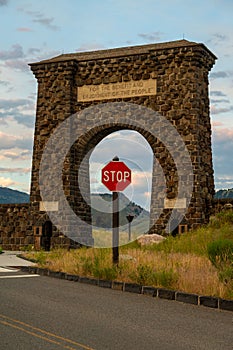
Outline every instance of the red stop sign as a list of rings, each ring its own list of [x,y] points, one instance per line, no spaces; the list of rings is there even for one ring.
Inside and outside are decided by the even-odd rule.
[[[123,191],[131,182],[131,170],[127,167],[125,163],[121,161],[110,161],[102,170],[102,182],[110,191],[115,192]]]

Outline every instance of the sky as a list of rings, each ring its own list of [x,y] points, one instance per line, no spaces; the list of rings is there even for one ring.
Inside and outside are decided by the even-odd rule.
[[[215,185],[216,189],[233,188],[233,163],[232,159],[233,141],[233,70],[232,62],[233,50],[233,0],[227,0],[146,0],[58,0],[0,0],[0,185],[23,191],[29,192],[34,128],[36,109],[37,83],[27,63],[35,62],[64,53],[138,45],[184,39],[203,43],[219,58],[210,74],[210,92],[213,154]],[[137,195],[136,199],[147,208],[150,189],[152,155],[148,146],[138,133],[123,131],[110,135],[97,146],[91,158],[91,174],[93,191],[105,191],[96,179],[100,167],[113,157],[114,147],[121,158],[131,162],[132,167],[137,175],[134,179],[134,191]],[[104,149],[106,158],[102,157]],[[132,155],[132,149],[137,150]]]

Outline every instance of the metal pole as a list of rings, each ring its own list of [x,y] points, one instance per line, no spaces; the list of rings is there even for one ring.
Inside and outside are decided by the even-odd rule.
[[[129,229],[128,242],[132,241],[131,240],[131,222],[129,222]]]
[[[135,216],[130,214],[125,217],[127,218],[129,225],[128,240],[129,243],[131,240],[131,222],[133,221],[134,217]]]
[[[118,192],[112,192],[112,207],[113,211],[112,220],[112,227],[113,231],[112,234],[113,234],[112,239],[112,244],[113,260],[113,264],[118,264],[119,262],[119,199]]]

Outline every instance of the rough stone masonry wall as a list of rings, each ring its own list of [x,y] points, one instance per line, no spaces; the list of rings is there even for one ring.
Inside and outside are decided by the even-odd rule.
[[[182,137],[190,153],[194,174],[194,191],[189,210],[184,221],[191,227],[202,224],[208,221],[214,188],[211,149],[211,133],[209,115],[208,82],[208,73],[214,63],[215,57],[202,45],[183,42],[176,45],[146,49],[142,47],[129,52],[123,49],[101,53],[77,54],[66,56],[53,60],[32,65],[32,69],[38,81],[38,91],[37,114],[34,145],[31,192],[31,200],[33,208],[34,221],[40,217],[39,209],[40,193],[38,178],[39,166],[44,147],[53,130],[64,120],[73,113],[100,103],[123,101],[145,106],[157,111],[168,119],[175,126]],[[138,131],[146,138],[163,168],[166,177],[168,198],[175,198],[177,194],[178,179],[174,163],[166,149],[161,143],[143,130],[143,126],[146,122],[141,115],[141,127],[134,128],[129,125],[119,116],[115,116],[114,123],[111,118],[106,121],[106,128],[95,127],[95,117],[90,120],[80,120],[77,126],[84,132],[88,122],[92,127],[91,135],[85,134],[71,150],[66,159],[63,171],[63,177],[64,191],[75,212],[87,222],[90,222],[91,211],[88,205],[83,199],[77,184],[79,166],[85,154],[103,138],[113,131],[124,129],[133,129]],[[135,81],[149,79],[157,79],[157,94],[153,96],[145,96],[86,102],[77,101],[77,88],[84,85],[113,84],[119,82]],[[158,208],[154,205],[163,190],[156,185],[156,175],[154,171],[152,189],[151,212],[152,218]],[[152,230],[157,232],[164,228],[171,213],[171,209],[164,209],[159,222]],[[87,181],[83,185],[87,194],[89,190],[89,172],[87,159],[84,169]],[[56,186],[51,196],[51,200],[56,200]]]
[[[3,249],[10,250],[20,250],[20,248],[29,245],[33,245],[34,241],[32,231],[32,225],[30,211],[30,204],[0,204],[0,245]]]

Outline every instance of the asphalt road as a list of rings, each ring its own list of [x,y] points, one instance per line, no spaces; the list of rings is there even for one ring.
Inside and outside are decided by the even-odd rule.
[[[15,271],[5,271],[1,269],[0,278],[0,350],[35,350],[40,349],[47,350],[60,349],[113,350],[117,349],[132,350],[142,349],[175,350],[233,350],[233,312],[222,311],[139,295],[101,288],[95,286],[40,276],[26,278],[22,273]]]

